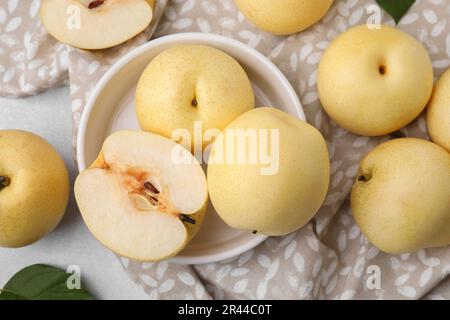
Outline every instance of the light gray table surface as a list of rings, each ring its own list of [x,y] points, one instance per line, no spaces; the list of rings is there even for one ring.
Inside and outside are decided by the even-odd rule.
[[[0,289],[9,278],[20,269],[31,264],[42,263],[57,266],[65,269],[69,265],[76,265],[80,267],[83,282],[96,299],[149,299],[144,290],[131,280],[121,266],[117,257],[94,239],[85,226],[80,216],[72,194],[70,204],[63,220],[54,232],[36,243],[24,248],[16,249],[8,249],[0,248]],[[68,87],[63,87],[45,92],[28,98],[18,99],[12,99],[0,98],[0,129],[20,129],[30,131],[43,137],[52,144],[64,159],[70,173],[72,182],[77,173],[72,157],[71,136],[72,131],[71,118],[71,105]]]

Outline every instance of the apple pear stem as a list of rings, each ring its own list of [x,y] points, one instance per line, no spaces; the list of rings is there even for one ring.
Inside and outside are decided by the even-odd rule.
[[[196,98],[194,98],[191,103],[192,107],[197,107],[198,105],[198,100],[197,102]]]
[[[371,178],[371,175],[367,174],[362,174],[364,175],[359,175],[358,177],[358,181],[364,182],[368,182]]]
[[[179,217],[181,221],[186,222],[190,224],[195,224],[196,222],[195,220],[191,218],[186,215],[182,214],[180,214]]]
[[[0,176],[0,191],[6,187],[10,185],[10,179],[8,177],[4,176]]]

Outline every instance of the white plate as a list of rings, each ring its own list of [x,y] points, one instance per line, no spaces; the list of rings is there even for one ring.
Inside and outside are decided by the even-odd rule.
[[[134,108],[134,94],[136,85],[141,74],[152,58],[168,48],[182,44],[204,44],[223,50],[235,58],[245,69],[253,85],[258,106],[274,106],[305,121],[303,109],[297,95],[284,75],[265,57],[257,51],[238,41],[216,35],[197,33],[182,33],[155,39],[135,49],[116,62],[102,78],[94,90],[81,118],[77,140],[77,158],[79,171],[84,170],[97,156],[106,137],[115,131],[125,129],[139,129]],[[170,260],[174,262],[185,264],[196,264],[209,263],[234,257],[258,245],[268,237],[263,235],[255,235],[250,232],[233,229],[224,224],[210,204],[204,224],[198,234],[185,249],[182,253]]]

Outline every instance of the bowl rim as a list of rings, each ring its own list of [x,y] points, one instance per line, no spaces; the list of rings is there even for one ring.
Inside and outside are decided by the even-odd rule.
[[[290,83],[278,67],[270,60],[260,52],[246,44],[240,41],[220,35],[197,32],[187,32],[163,36],[149,41],[133,49],[120,58],[114,63],[110,67],[103,75],[94,88],[87,100],[86,105],[82,112],[79,123],[76,138],[76,152],[77,168],[80,172],[86,168],[85,153],[84,149],[85,145],[87,128],[93,109],[99,96],[110,81],[121,69],[134,59],[148,51],[166,44],[183,44],[191,42],[195,42],[210,43],[213,48],[215,44],[219,44],[237,49],[258,60],[259,63],[265,65],[269,72],[273,74],[280,83],[285,91],[288,95],[288,99],[293,102],[295,111],[295,116],[300,119],[306,121],[306,119],[302,105],[298,96]],[[203,256],[194,257],[190,257],[179,255],[168,260],[171,262],[181,264],[203,264],[216,262],[233,258],[255,247],[260,244],[270,236],[260,234],[244,244],[222,253],[215,253]]]

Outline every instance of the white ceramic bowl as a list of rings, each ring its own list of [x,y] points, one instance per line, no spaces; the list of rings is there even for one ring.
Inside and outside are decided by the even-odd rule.
[[[273,106],[301,119],[305,119],[302,107],[297,95],[284,75],[265,56],[241,42],[217,35],[197,33],[182,33],[155,39],[139,47],[127,54],[114,64],[98,83],[89,100],[81,118],[77,140],[77,158],[79,171],[83,170],[94,161],[98,154],[106,137],[115,131],[125,129],[139,129],[134,108],[134,99],[135,89],[139,78],[145,68],[154,57],[166,49],[181,44],[200,44],[212,46],[230,54],[241,64],[246,71],[253,85],[256,97],[257,106]],[[255,235],[250,232],[233,229],[224,224],[210,204],[204,224],[198,234],[185,249],[182,253],[172,259],[173,263],[196,264],[209,263],[234,257],[258,245],[268,237],[263,235]]]

